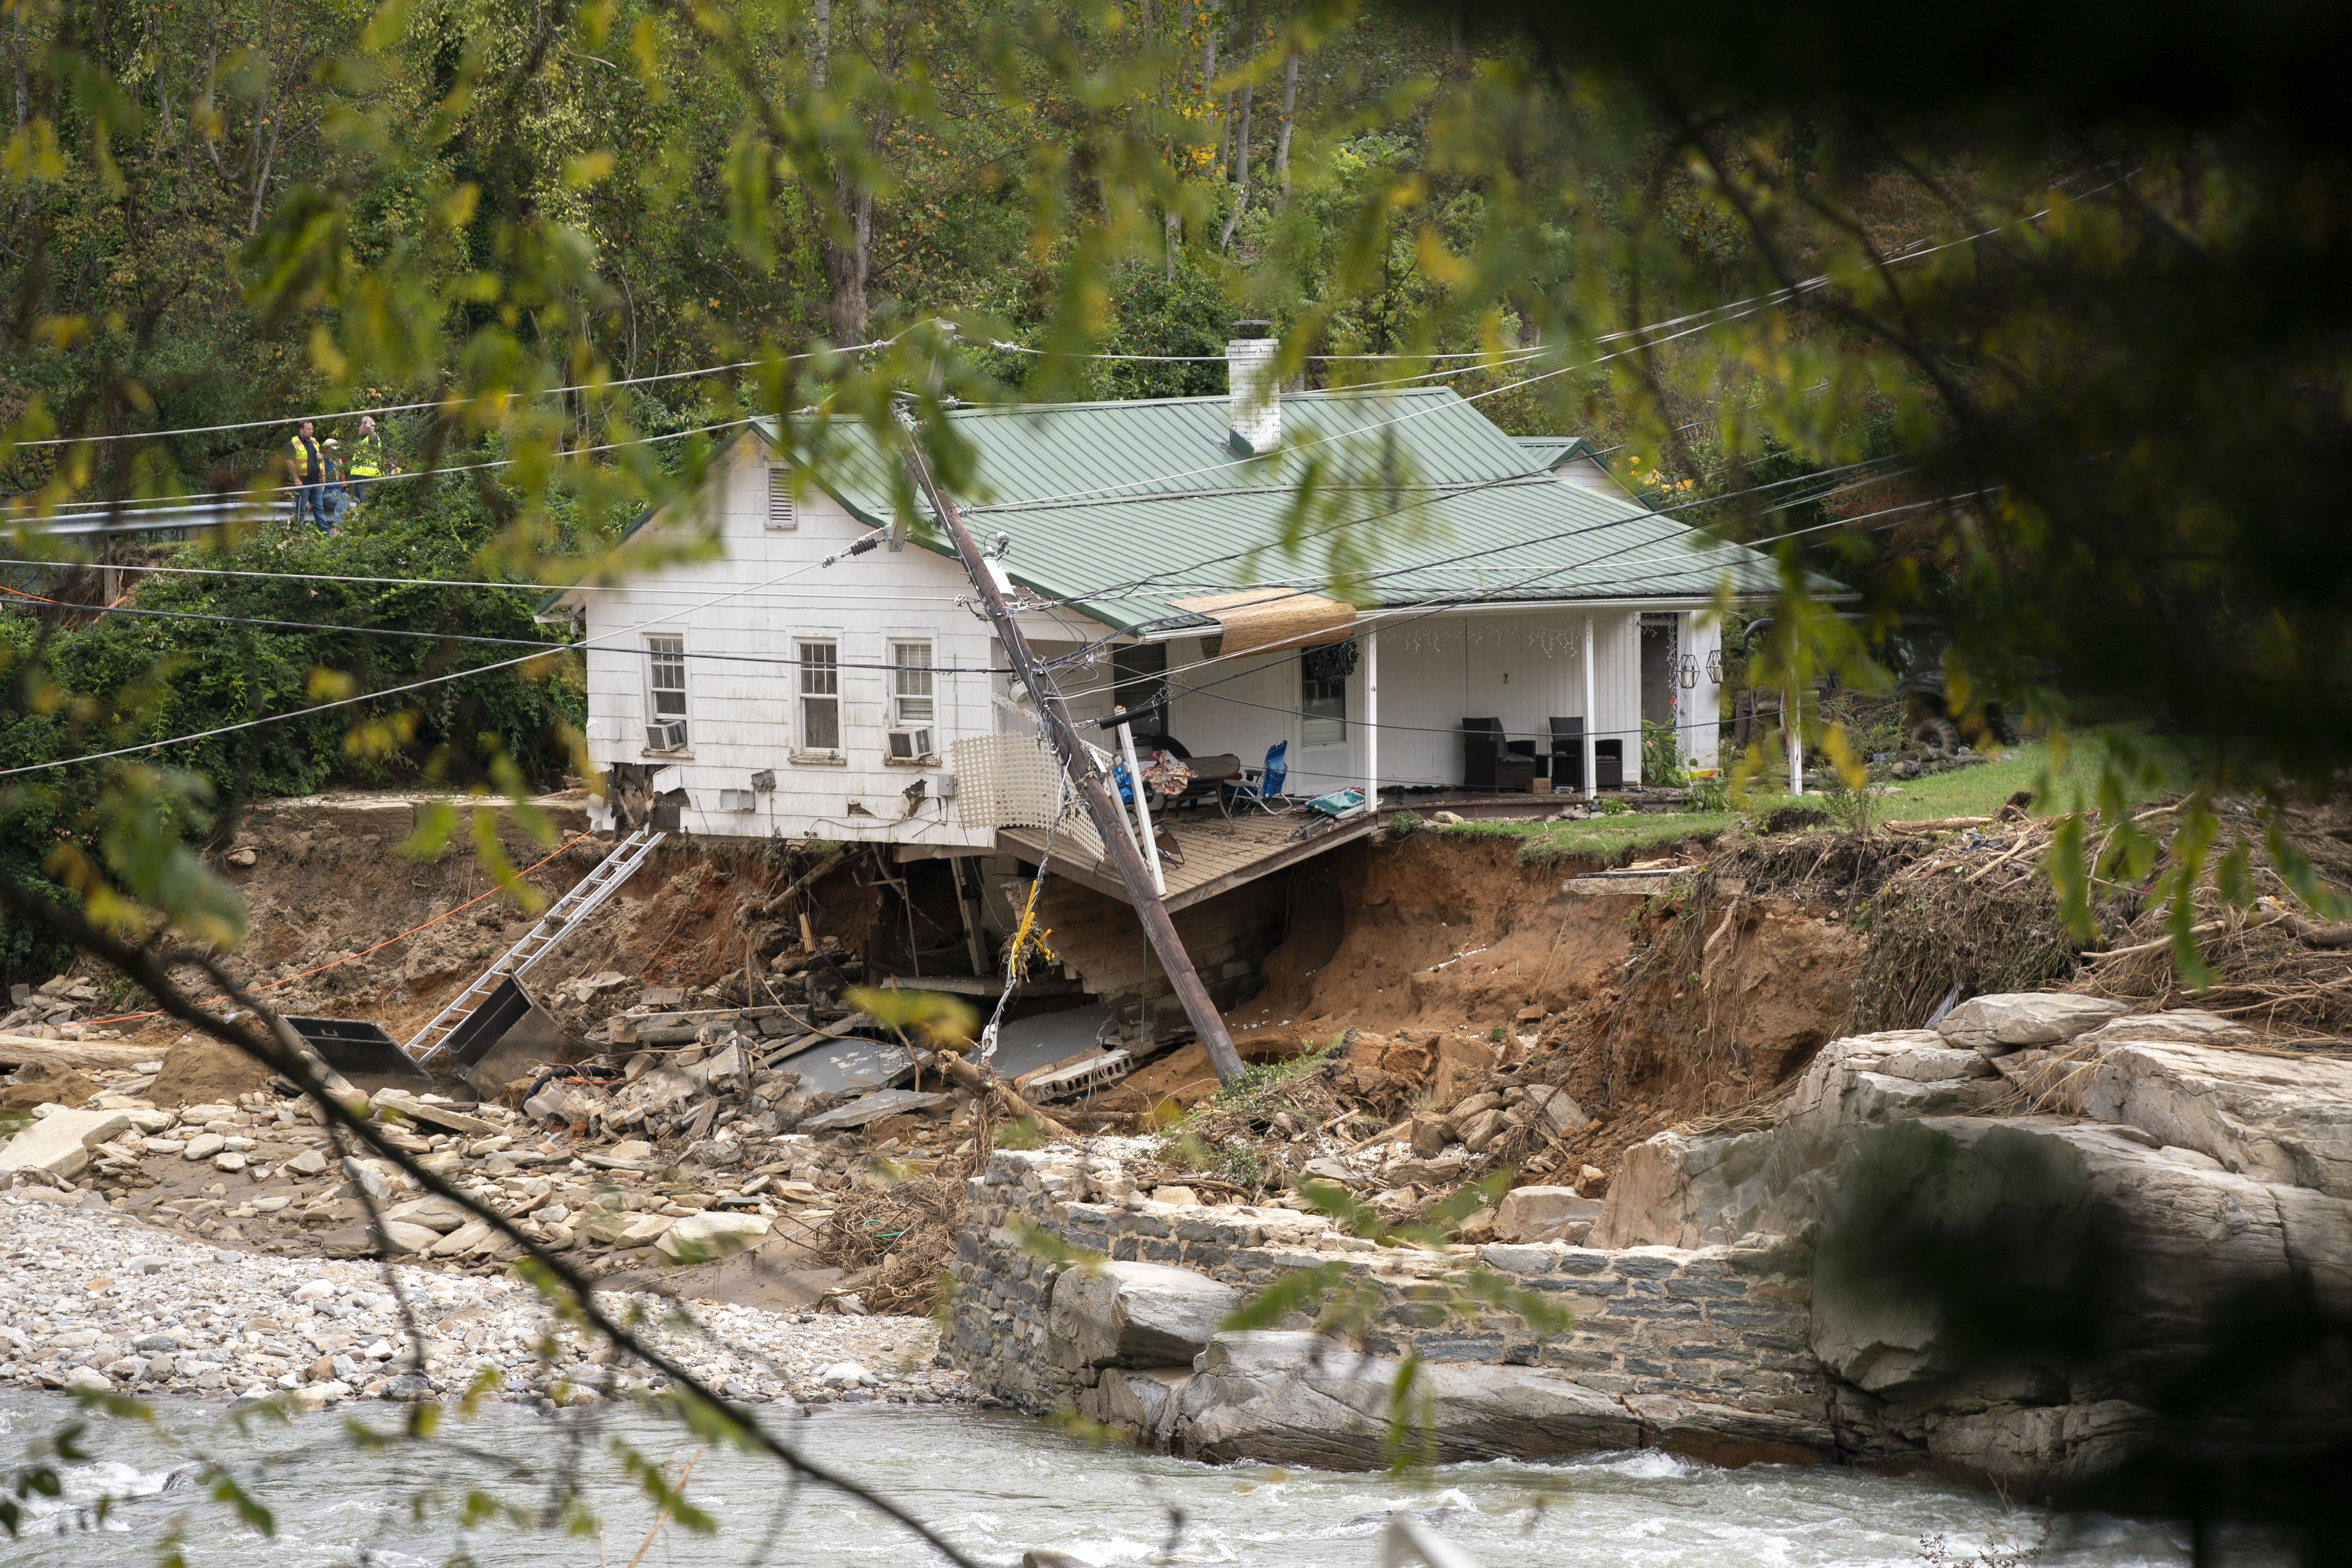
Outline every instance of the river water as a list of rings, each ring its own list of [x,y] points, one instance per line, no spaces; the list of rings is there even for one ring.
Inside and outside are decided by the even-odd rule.
[[[1103,1565],[1164,1562],[1372,1568],[1390,1510],[1409,1509],[1483,1568],[1735,1568],[1984,1567],[1974,1557],[2037,1540],[2040,1519],[1925,1477],[1885,1479],[1832,1468],[1709,1468],[1647,1452],[1543,1465],[1502,1462],[1442,1467],[1414,1480],[1241,1465],[1213,1468],[1082,1441],[1023,1417],[922,1408],[837,1406],[790,1427],[812,1458],[898,1501],[980,1563],[1009,1565],[1032,1547],[1055,1547]],[[552,1416],[501,1405],[445,1427],[436,1447],[365,1453],[333,1412],[236,1428],[217,1404],[158,1401],[154,1426],[95,1416],[62,1500],[33,1500],[23,1539],[0,1538],[0,1565],[121,1568],[151,1563],[174,1529],[190,1568],[309,1568],[346,1562],[416,1568],[465,1556],[487,1568],[532,1564],[626,1566],[646,1542],[656,1510],[627,1479],[614,1438],[677,1466],[698,1448],[677,1426],[643,1411],[605,1408]],[[665,1527],[642,1553],[643,1568],[938,1562],[894,1524],[834,1493],[782,1488],[772,1461],[703,1447],[684,1491],[719,1524],[713,1537]],[[2054,1568],[2124,1568],[2189,1562],[2184,1538],[2168,1525],[2102,1519],[2067,1523],[2039,1561]],[[466,1529],[456,1513],[464,1489],[476,1486],[527,1509],[542,1509],[566,1470],[603,1523],[603,1542],[495,1522]],[[64,1396],[0,1393],[0,1466],[12,1466],[75,1410]],[[275,1516],[274,1537],[247,1530],[185,1478],[201,1455],[222,1461]],[[400,1412],[373,1405],[359,1419],[378,1429],[395,1426]],[[126,1498],[100,1523],[88,1505],[108,1490]]]

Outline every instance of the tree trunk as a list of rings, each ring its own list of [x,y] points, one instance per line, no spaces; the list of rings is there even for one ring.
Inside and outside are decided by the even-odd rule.
[[[1223,226],[1220,240],[1220,250],[1229,250],[1236,226],[1246,211],[1250,198],[1250,145],[1255,83],[1244,82],[1237,124],[1237,142],[1234,164],[1238,195]]]
[[[828,286],[827,317],[830,333],[836,347],[865,341],[868,310],[866,288],[870,259],[871,195],[856,193],[846,173],[836,171],[824,189],[831,201],[819,234],[820,260]],[[831,0],[814,0],[813,14],[816,37],[811,68],[814,85],[820,94],[830,88]]]
[[[1290,153],[1295,120],[1297,83],[1298,54],[1295,45],[1286,54],[1280,124],[1274,154],[1276,182],[1280,191],[1286,198],[1291,191]]]

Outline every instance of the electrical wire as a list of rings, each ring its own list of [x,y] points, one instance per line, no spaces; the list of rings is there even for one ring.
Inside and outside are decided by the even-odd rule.
[[[490,636],[326,623],[310,623],[209,613],[158,610],[120,605],[88,605],[53,599],[0,584],[0,592],[77,614],[114,615],[322,633],[346,633],[362,637],[379,637],[505,647],[529,647],[556,653],[583,648],[584,644]],[[798,658],[688,651],[667,657],[810,668],[819,667]],[[1009,667],[927,666],[933,675],[990,675],[1012,673]],[[822,668],[893,670],[907,668],[898,665],[834,660]],[[653,658],[651,649],[604,650],[632,652]]]
[[[510,668],[572,649],[584,650],[599,641],[632,636],[717,604],[828,565],[846,553],[857,552],[855,544],[848,550],[798,567],[747,589],[734,590],[661,617],[568,645],[549,645],[544,650],[498,662],[439,675],[397,686],[176,737],[37,763],[0,770],[0,779],[152,751],[264,726]],[[879,538],[887,529],[877,528],[861,536],[859,545]]]
[[[201,426],[46,438],[16,442],[16,448],[35,447],[128,440],[164,439],[185,436],[282,426],[431,409],[463,407],[478,400],[479,395],[460,397],[454,395],[441,399],[377,406],[299,414],[267,419]],[[643,376],[496,394],[501,402],[656,384],[729,373],[782,363],[794,363],[818,357],[812,352]],[[890,346],[906,334],[903,331],[893,336],[828,352],[845,355]]]

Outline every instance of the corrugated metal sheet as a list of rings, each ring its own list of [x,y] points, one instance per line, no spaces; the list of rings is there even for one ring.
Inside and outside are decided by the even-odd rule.
[[[982,538],[1003,530],[1013,542],[1005,564],[1014,581],[1124,631],[1169,631],[1204,624],[1170,601],[1258,586],[1339,592],[1362,606],[1463,601],[1595,601],[1708,597],[1728,577],[1736,594],[1764,595],[1776,585],[1769,558],[1707,537],[1622,498],[1561,484],[1548,472],[1555,453],[1528,448],[1446,387],[1382,392],[1297,394],[1283,398],[1284,447],[1264,458],[1238,458],[1227,442],[1227,401],[1202,398],[959,410],[949,416],[977,454],[976,478],[964,495],[970,524]],[[883,455],[861,430],[831,444],[845,460],[828,465],[827,488],[856,513],[883,524],[897,500]]]

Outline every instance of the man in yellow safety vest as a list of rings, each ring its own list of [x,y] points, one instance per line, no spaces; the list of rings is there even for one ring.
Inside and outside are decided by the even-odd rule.
[[[307,519],[325,531],[329,526],[320,508],[327,472],[327,459],[315,436],[312,420],[301,420],[289,447],[289,478],[295,486],[294,520],[298,524]]]
[[[362,416],[360,421],[359,433],[352,445],[348,471],[349,478],[354,481],[381,478],[385,472],[383,441],[372,416]],[[354,482],[352,489],[356,499],[361,486]]]

